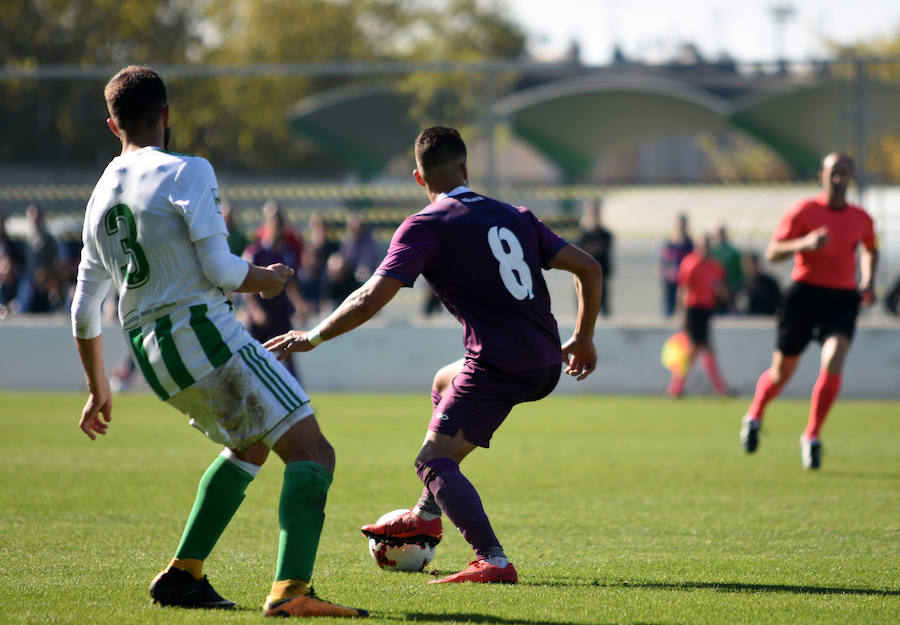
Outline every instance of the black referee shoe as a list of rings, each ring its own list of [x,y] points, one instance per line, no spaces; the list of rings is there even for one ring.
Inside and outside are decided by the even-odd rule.
[[[173,606],[189,608],[218,609],[230,609],[235,607],[234,602],[228,600],[219,595],[211,586],[206,576],[199,580],[195,579],[189,572],[170,567],[158,574],[151,584],[149,591],[153,602],[162,606]]]
[[[816,470],[820,468],[821,464],[822,447],[820,443],[817,439],[808,440],[801,437],[800,443],[801,447],[801,457],[804,468],[808,470]]]

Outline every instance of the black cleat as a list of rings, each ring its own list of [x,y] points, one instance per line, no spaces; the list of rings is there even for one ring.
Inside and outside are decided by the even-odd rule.
[[[747,414],[742,421],[742,426],[740,432],[740,438],[743,449],[748,453],[752,453],[756,451],[759,441],[760,420],[753,419]]]
[[[817,439],[813,439],[809,440],[802,437],[800,441],[802,462],[805,469],[810,470],[815,470],[820,468],[821,464],[822,447],[820,443]]]
[[[162,606],[173,606],[189,608],[216,609],[230,609],[235,607],[234,602],[228,600],[219,595],[211,586],[206,576],[199,580],[195,579],[190,573],[170,566],[159,574],[151,583],[149,591],[153,602]]]

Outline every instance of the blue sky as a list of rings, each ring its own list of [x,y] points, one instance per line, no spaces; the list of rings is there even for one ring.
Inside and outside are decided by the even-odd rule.
[[[794,7],[794,15],[783,24],[783,49],[788,59],[802,60],[825,55],[825,39],[846,43],[900,33],[900,3],[895,0],[776,0],[769,1],[685,0],[678,2],[651,0],[501,0],[515,19],[527,29],[531,51],[541,58],[561,54],[573,38],[579,42],[584,62],[602,64],[609,62],[613,43],[618,41],[628,57],[658,60],[668,57],[680,42],[694,42],[705,56],[714,57],[725,51],[740,61],[770,61],[776,58],[779,41],[770,10],[772,6],[789,4]]]

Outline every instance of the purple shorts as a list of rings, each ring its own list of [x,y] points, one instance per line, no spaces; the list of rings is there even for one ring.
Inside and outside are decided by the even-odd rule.
[[[516,404],[538,400],[548,395],[556,386],[561,373],[561,363],[546,366],[531,370],[509,373],[484,368],[467,361],[435,408],[428,429],[452,437],[462,428],[466,440],[474,445],[487,448],[493,434]]]

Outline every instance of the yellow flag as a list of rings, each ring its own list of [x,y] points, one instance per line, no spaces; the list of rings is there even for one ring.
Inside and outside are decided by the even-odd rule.
[[[673,373],[679,375],[684,375],[688,367],[688,357],[689,339],[685,331],[679,331],[667,339],[662,348],[661,359],[662,364]]]

